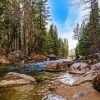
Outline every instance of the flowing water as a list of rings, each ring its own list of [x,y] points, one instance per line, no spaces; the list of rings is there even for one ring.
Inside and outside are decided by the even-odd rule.
[[[66,99],[56,94],[51,93],[49,87],[50,89],[50,87],[54,82],[55,84],[55,80],[56,80],[60,81],[60,82],[69,84],[71,85],[76,79],[77,78],[72,75],[71,75],[66,72],[52,73],[44,72],[41,70],[49,64],[49,63],[56,62],[61,62],[65,61],[64,58],[63,60],[47,61],[36,63],[30,63],[22,65],[8,66],[1,66],[0,69],[0,75],[1,75],[0,79],[2,79],[2,76],[3,76],[8,72],[16,72],[28,74],[32,75],[38,79],[43,79],[43,80],[35,84],[30,85],[18,86],[14,87],[0,88],[0,100],[66,100]],[[54,78],[56,79],[54,80],[51,79]]]

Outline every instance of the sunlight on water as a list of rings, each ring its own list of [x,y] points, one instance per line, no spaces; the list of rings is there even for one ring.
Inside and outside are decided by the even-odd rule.
[[[60,81],[65,84],[73,85],[73,84],[77,79],[79,77],[75,77],[75,76],[68,73],[64,73],[62,74],[58,77],[59,81]]]

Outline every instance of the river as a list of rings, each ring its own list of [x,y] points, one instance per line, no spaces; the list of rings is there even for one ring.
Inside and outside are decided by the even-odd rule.
[[[56,83],[56,81],[57,81],[61,82],[65,84],[69,84],[71,85],[77,78],[77,76],[70,75],[69,73],[65,72],[58,72],[54,73],[44,72],[42,69],[48,65],[49,63],[58,62],[62,62],[67,60],[65,59],[59,59],[61,60],[47,61],[37,63],[31,62],[27,64],[16,65],[2,66],[0,68],[0,75],[1,75],[0,79],[2,79],[5,74],[9,72],[16,72],[23,73],[31,75],[37,79],[41,80],[40,79],[42,80],[36,84],[28,85],[18,86],[14,87],[0,88],[0,100],[66,100],[66,99],[56,94],[54,94],[49,90],[51,89],[49,89],[52,84]],[[55,78],[55,80],[52,80],[52,78]]]

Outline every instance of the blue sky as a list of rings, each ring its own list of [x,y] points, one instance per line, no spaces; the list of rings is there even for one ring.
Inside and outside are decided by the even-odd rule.
[[[66,38],[70,39],[69,40],[69,43],[70,49],[76,48],[75,47],[77,43],[77,41],[73,40],[72,37],[73,33],[73,29],[76,25],[78,21],[79,19],[80,21],[80,15],[81,15],[79,7],[69,5],[73,3],[71,2],[75,2],[78,0],[49,0],[49,4],[51,13],[52,22],[56,25],[57,25],[59,34],[59,37]]]
[[[52,23],[56,25],[57,25],[58,29],[59,37],[66,38],[68,38],[69,42],[69,49],[74,49],[76,47],[77,43],[77,41],[72,39],[72,37],[74,33],[73,34],[73,29],[74,29],[77,23],[81,24],[84,16],[85,15],[89,14],[89,10],[83,10],[84,6],[89,6],[89,4],[85,5],[80,7],[78,3],[80,0],[48,0],[48,4],[50,7],[52,22],[50,22],[48,26]],[[98,0],[99,2],[99,8],[100,6],[100,0]],[[71,7],[71,4],[75,4],[73,5]]]

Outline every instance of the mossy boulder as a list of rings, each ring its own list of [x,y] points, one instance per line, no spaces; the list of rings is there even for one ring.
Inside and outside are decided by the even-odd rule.
[[[96,89],[99,93],[100,91],[100,74],[98,74],[93,80],[92,84],[93,84],[94,89]]]

